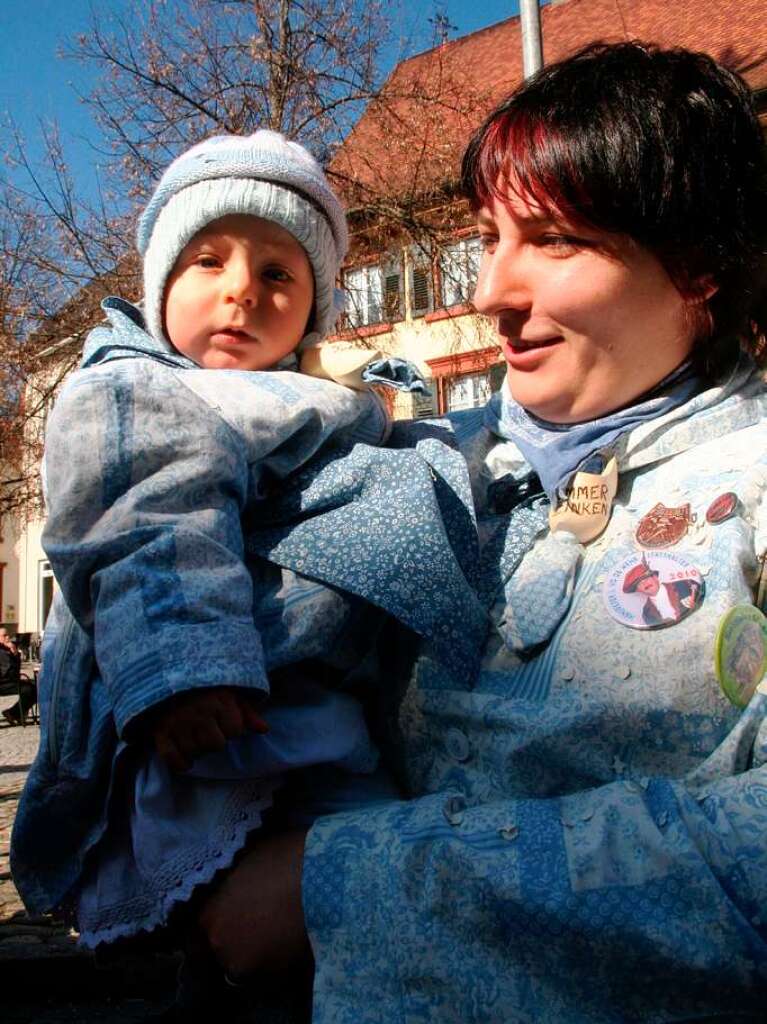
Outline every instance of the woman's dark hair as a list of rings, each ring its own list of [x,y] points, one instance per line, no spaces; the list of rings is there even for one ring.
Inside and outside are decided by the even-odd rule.
[[[767,164],[765,146],[749,89],[741,78],[704,54],[635,43],[592,44],[568,59],[545,68],[523,84],[490,115],[471,140],[462,163],[462,189],[475,210],[494,197],[505,201],[511,192],[529,195],[548,213],[632,238],[659,258],[680,292],[687,295],[708,284],[718,288],[703,308],[708,311],[694,350],[700,370],[712,378],[720,377],[732,366],[739,345],[761,356],[767,324]]]

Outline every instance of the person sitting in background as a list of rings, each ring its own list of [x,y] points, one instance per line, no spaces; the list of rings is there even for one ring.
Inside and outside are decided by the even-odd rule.
[[[5,627],[0,627],[0,684],[7,693],[19,692],[19,699],[16,703],[2,712],[3,717],[10,725],[19,725],[29,710],[36,702],[36,694],[34,684],[21,678],[21,653],[11,639]]]

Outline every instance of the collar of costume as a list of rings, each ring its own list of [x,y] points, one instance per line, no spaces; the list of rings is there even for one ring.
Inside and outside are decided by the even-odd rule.
[[[140,308],[119,297],[111,296],[104,299],[101,306],[106,315],[106,321],[93,329],[87,337],[81,362],[83,368],[115,360],[145,355],[177,369],[200,369],[199,365],[172,347],[168,341],[147,332],[143,313]],[[343,354],[334,353],[335,345],[311,349],[312,353],[327,352],[323,363],[317,361],[314,366],[305,366],[304,359],[300,364],[295,352],[288,353],[272,367],[266,368],[270,371],[300,371],[312,376],[339,383],[357,390],[366,390],[373,385],[381,385],[396,391],[430,393],[422,374],[414,364],[399,358],[384,358],[378,350],[370,353],[356,349],[352,374],[344,363]]]
[[[658,418],[683,405],[704,388],[704,381],[694,371],[689,359],[630,406],[588,422],[572,424],[554,424],[537,418],[512,399],[505,386],[492,397],[486,408],[485,425],[496,436],[513,442],[539,477],[553,508],[565,497],[575,472],[599,474],[604,471],[612,454],[611,447],[619,437],[638,425]]]

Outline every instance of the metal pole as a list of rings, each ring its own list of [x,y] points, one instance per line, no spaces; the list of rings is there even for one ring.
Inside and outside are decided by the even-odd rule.
[[[520,0],[520,14],[523,54],[523,67],[524,77],[528,78],[543,66],[541,34],[540,8],[538,0]]]

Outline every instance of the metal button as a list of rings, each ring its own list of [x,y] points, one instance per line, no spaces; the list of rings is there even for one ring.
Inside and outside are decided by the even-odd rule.
[[[459,796],[451,796],[446,800],[443,810],[443,814],[450,825],[457,826],[461,824],[463,820],[463,814],[466,805],[463,797]]]
[[[470,745],[467,736],[459,729],[454,727],[447,730],[445,737],[445,748],[449,756],[453,759],[459,762],[466,761],[470,756]]]

